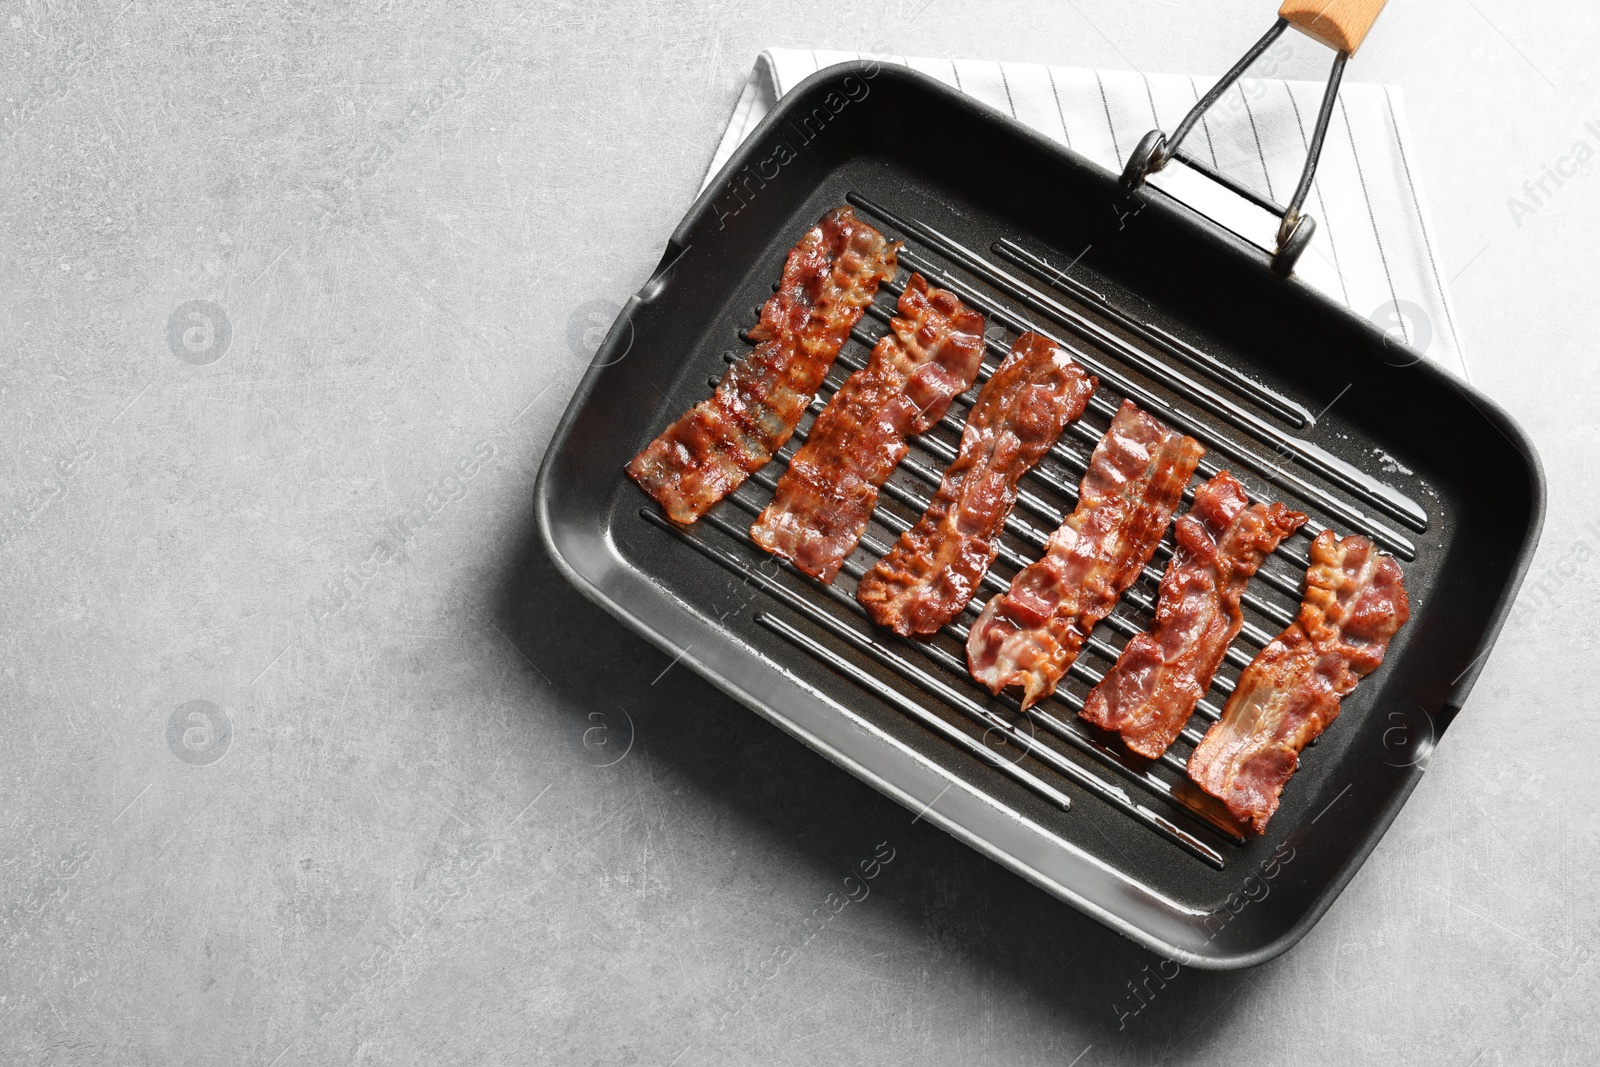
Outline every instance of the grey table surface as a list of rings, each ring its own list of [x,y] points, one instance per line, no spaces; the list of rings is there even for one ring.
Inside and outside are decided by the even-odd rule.
[[[586,362],[581,338],[645,279],[698,185],[754,54],[767,45],[817,46],[1200,73],[1224,70],[1273,12],[1258,0],[674,1],[607,3],[12,1],[0,9],[0,520],[0,1060],[27,1064],[846,1063],[1585,1064],[1599,1061],[1594,773],[1580,746],[1591,728],[1600,507],[1595,498],[1597,225],[1600,10],[1551,0],[1413,0],[1387,12],[1349,77],[1402,85],[1474,381],[1513,412],[1538,442],[1550,483],[1549,521],[1532,576],[1543,611],[1518,613],[1409,806],[1326,918],[1293,952],[1246,974],[1180,973],[1132,1017],[1115,1007],[1156,960],[872,792],[623,630],[566,588],[533,539],[529,501],[543,451]],[[894,855],[863,899],[811,936],[803,921],[882,842]],[[1565,156],[1567,177],[1525,212],[1508,203]],[[370,545],[385,530],[405,545],[397,560],[370,565]],[[343,603],[317,599],[349,570],[361,576]],[[796,950],[774,975],[774,947]]]

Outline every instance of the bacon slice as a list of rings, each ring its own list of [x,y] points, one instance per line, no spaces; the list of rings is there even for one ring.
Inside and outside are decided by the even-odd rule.
[[[1079,716],[1098,727],[1118,732],[1129,749],[1152,760],[1160,757],[1178,736],[1212,681],[1228,647],[1243,626],[1240,597],[1266,557],[1308,520],[1279,502],[1250,504],[1243,486],[1225,470],[1197,489],[1190,512],[1174,524],[1175,551],[1164,575],[1152,631],[1131,638],[1113,668],[1090,693]]]
[[[934,634],[967,604],[998,551],[997,538],[1016,501],[1018,479],[1048,451],[1067,423],[1079,418],[1098,383],[1054,343],[1039,334],[1023,334],[983,388],[966,421],[958,456],[945,471],[939,491],[916,526],[902,535],[893,548],[860,581],[856,597],[878,624],[905,636]]]
[[[898,246],[855,216],[849,206],[831,210],[789,252],[778,291],[764,304],[758,325],[748,333],[758,347],[725,372],[713,395],[682,416],[631,461],[626,471],[677,523],[692,523],[768,461],[790,436],[880,283],[895,277]]]
[[[1188,773],[1203,790],[1223,801],[1233,816],[1260,833],[1276,810],[1283,787],[1297,768],[1299,752],[1339,715],[1341,699],[1383,662],[1389,643],[1410,615],[1400,564],[1359,535],[1340,539],[1326,530],[1313,541],[1305,598],[1298,619],[1267,645],[1243,673],[1221,719],[1212,726],[1189,760]]]
[[[805,444],[797,451],[777,485],[773,499],[751,527],[752,539],[761,547],[792,562],[807,573],[829,582],[856,546],[872,515],[879,489],[908,451],[907,436],[925,432],[943,417],[954,397],[972,386],[982,361],[985,323],[982,315],[966,307],[953,293],[930,287],[920,274],[912,274],[903,292],[889,332],[877,343],[866,366],[847,379],[814,422]]]
[[[970,674],[997,694],[1009,685],[1022,686],[1024,709],[1052,692],[1081,650],[1094,626],[1109,613],[1151,558],[1205,449],[1195,440],[1170,430],[1126,400],[1092,455],[1075,511],[1050,538],[1044,557],[1016,574],[1009,591],[992,598],[969,633],[968,658]]]

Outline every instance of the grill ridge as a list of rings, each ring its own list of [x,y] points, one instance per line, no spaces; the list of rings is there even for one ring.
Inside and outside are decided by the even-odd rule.
[[[640,516],[757,588],[813,626],[920,690],[961,721],[984,730],[977,738],[772,612],[757,612],[755,622],[1062,810],[1070,810],[1070,798],[1043,776],[1055,775],[1090,792],[1210,866],[1224,870],[1227,861],[1206,836],[1240,847],[1247,839],[1221,806],[1191,783],[1177,745],[1155,761],[1144,760],[1076,717],[1084,698],[1068,684],[1026,712],[1008,693],[994,698],[968,676],[963,650],[970,628],[958,618],[942,629],[941,640],[913,641],[877,632],[842,581],[824,585],[779,559],[780,571],[802,585],[810,597],[748,562],[770,560],[749,537],[747,517],[759,514],[817,415],[842,383],[844,373],[830,372],[789,444],[692,528],[679,528],[646,506]],[[848,201],[999,290],[1005,298],[1026,304],[1264,444],[1415,526],[1416,514],[1390,499],[1410,500],[1391,488],[1352,487],[1295,449],[1282,447],[1283,434],[1209,387],[1166,365],[920,223],[895,215],[852,192]],[[1103,380],[1088,410],[1108,423],[1119,403],[1105,392],[1123,394],[1314,509],[1348,522],[1409,560],[1416,554],[1410,540],[1346,502],[1234,442],[1008,306],[956,279],[913,247],[900,251],[901,264],[949,290],[1014,336],[1030,329],[1050,337]],[[969,409],[1009,347],[988,335],[976,385],[959,396],[933,430],[907,439],[913,450],[883,487],[871,524],[839,572],[853,584],[869,569],[861,554],[880,559],[914,522],[886,502],[921,515],[958,448],[938,433],[960,437],[966,420],[954,408]],[[1303,408],[1185,342],[1133,318],[1095,290],[1068,277],[1013,242],[998,241],[996,252],[1046,283],[1090,304],[1144,340],[1297,426],[1316,425]],[[1031,564],[1069,512],[1024,486],[998,545],[997,564],[1019,570]],[[1093,448],[1104,433],[1087,418],[1072,423],[1026,480],[1074,506],[1090,456],[1068,440]],[[1267,595],[1247,591],[1242,602],[1257,616],[1282,628],[1297,616],[1306,552],[1290,539],[1273,554],[1296,569],[1294,578],[1264,567],[1257,575]],[[1155,610],[1162,563],[1173,553],[1169,528],[1151,564],[1103,624],[1126,639],[1143,632]],[[1121,651],[1095,630],[1068,675],[1090,688],[1105,677],[1088,658],[1114,664]],[[890,304],[872,303],[850,338],[869,352],[879,339],[862,327],[867,319],[888,326],[905,284],[898,278],[879,287]],[[1245,667],[1274,634],[1248,618],[1225,658],[1232,667]],[[1173,809],[1171,818],[1137,801],[1129,792],[1069,758],[1069,751],[1089,758]],[[1178,743],[1195,746],[1222,710],[1207,694]],[[992,567],[963,614],[976,617],[990,593],[1007,591],[1011,579]],[[847,346],[837,357],[839,371],[859,371],[868,361]],[[1223,469],[1207,457],[1183,498],[1192,503],[1194,485]],[[1237,683],[1219,671],[1211,688],[1226,697]],[[866,626],[866,633],[815,601],[817,596]],[[714,529],[732,544],[723,548],[701,535]],[[1325,527],[1313,519],[1301,533],[1310,537]],[[730,350],[723,359],[735,363],[743,354]],[[988,744],[993,733],[1005,749]]]
[[[1100,350],[1130,363],[1175,392],[1260,441],[1264,439],[1309,468],[1421,533],[1426,531],[1430,522],[1426,511],[1408,496],[1329,454],[1313,444],[1279,430],[1202,383],[1156,361],[1123,340],[999,268],[922,222],[900,218],[854,191],[846,196],[850,203],[905,234],[913,234],[970,273],[1096,345]],[[1082,349],[1031,325],[1027,327],[1050,337],[1126,396],[1162,409],[1171,412],[1171,406]],[[1410,547],[1410,540],[1362,515],[1375,537],[1385,534]],[[920,264],[930,265],[913,249],[901,256],[902,263],[933,278]],[[1349,507],[1325,492],[1304,482],[1300,483],[1327,506]],[[1201,422],[1192,434],[1210,446],[1218,436]],[[988,314],[983,297],[971,305]],[[1263,462],[1247,453],[1241,462]],[[1364,523],[1353,517],[1351,523],[1359,528]]]

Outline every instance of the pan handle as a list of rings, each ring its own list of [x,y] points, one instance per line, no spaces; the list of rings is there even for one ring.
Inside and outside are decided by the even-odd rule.
[[[1386,0],[1285,0],[1274,26],[1202,97],[1179,125],[1170,139],[1159,129],[1148,132],[1129,157],[1122,176],[1123,185],[1131,194],[1142,188],[1148,177],[1175,159],[1280,218],[1276,248],[1270,261],[1273,271],[1283,276],[1289,276],[1315,233],[1316,221],[1301,210],[1309,195],[1346,64],[1385,5]],[[1286,208],[1180,150],[1183,141],[1202,117],[1242,75],[1291,25],[1336,51],[1301,178]]]
[[[1388,0],[1284,0],[1278,15],[1302,32],[1337,52],[1353,56]]]

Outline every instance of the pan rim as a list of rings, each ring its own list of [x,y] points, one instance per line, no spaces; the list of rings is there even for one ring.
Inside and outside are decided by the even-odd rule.
[[[1221,971],[1256,967],[1291,949],[1322,918],[1370,856],[1425,773],[1425,764],[1408,768],[1386,804],[1372,817],[1328,880],[1297,919],[1270,940],[1249,949],[1205,954],[1183,947],[1093,902],[935,811],[925,816],[959,839],[1121,935],[1184,966]],[[698,195],[675,230],[652,277],[628,301],[616,322],[628,321],[641,304],[652,302],[668,288],[670,270],[714,208],[714,201],[727,180],[756,159],[764,134],[829,85],[852,73],[865,78],[888,78],[941,97],[946,104],[969,111],[1081,169],[1115,180],[1116,175],[1016,120],[915,70],[857,59],[821,69],[787,93]],[[1446,706],[1451,712],[1440,733],[1461,709],[1502,630],[1537,550],[1547,506],[1547,486],[1543,465],[1527,433],[1500,404],[1419,354],[1416,362],[1400,371],[1421,376],[1434,389],[1455,388],[1521,458],[1529,504],[1517,554],[1477,643],[1481,652],[1475,666],[1452,690]],[[563,552],[552,515],[557,469],[569,446],[579,414],[589,402],[619,337],[614,326],[580,381],[546,449],[535,488],[535,521],[543,546],[562,574],[581,594],[669,655],[679,651],[668,637],[613,598]],[[1219,255],[1233,256],[1278,284],[1293,287],[1296,299],[1307,299],[1382,343],[1383,331],[1296,278],[1271,274],[1268,254],[1238,235],[1163,194],[1149,203],[1167,222],[1210,241]],[[693,654],[681,657],[706,680],[869,785],[904,804],[900,789],[853,760],[811,737],[767,703]],[[726,639],[740,644],[738,636],[725,631]]]

